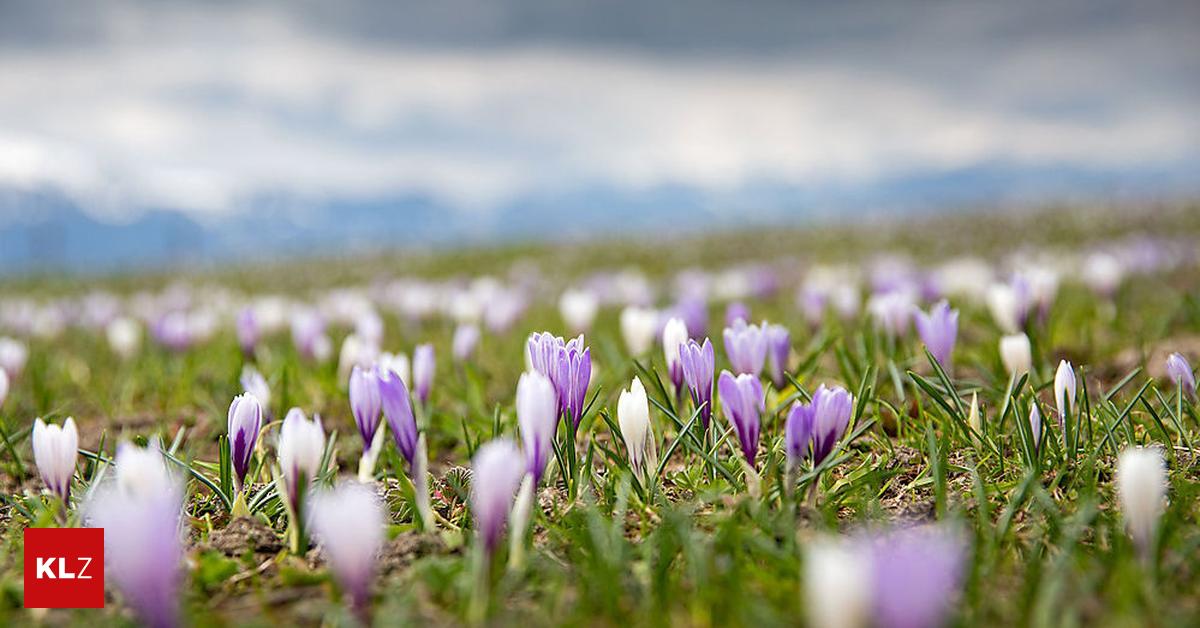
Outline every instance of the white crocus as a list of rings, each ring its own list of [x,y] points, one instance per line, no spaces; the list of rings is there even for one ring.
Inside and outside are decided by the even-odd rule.
[[[1010,334],[1001,338],[999,347],[1002,361],[1008,373],[1014,377],[1029,372],[1032,367],[1032,350],[1028,336],[1023,333]]]
[[[140,347],[142,336],[142,330],[139,322],[127,317],[123,317],[112,320],[106,327],[106,337],[111,350],[120,357],[127,360],[133,357]]]
[[[391,354],[393,353],[385,352],[380,354],[376,362],[376,366],[382,370],[388,370],[396,374],[405,384],[405,386],[411,388],[410,383],[410,362],[407,354],[403,353]]]
[[[1064,422],[1068,412],[1074,412],[1074,406],[1076,398],[1077,382],[1074,370],[1070,362],[1062,360],[1057,369],[1054,381],[1054,389],[1056,405],[1058,411],[1060,424]]]
[[[1167,486],[1167,475],[1163,459],[1159,449],[1132,447],[1124,450],[1119,456],[1116,475],[1117,493],[1128,531],[1143,556],[1148,556],[1155,529],[1164,506]]]
[[[280,430],[278,444],[278,456],[282,474],[286,482],[290,500],[294,503],[300,491],[319,474],[325,447],[325,436],[319,416],[309,420],[300,408],[292,408],[285,417]]]
[[[621,311],[620,318],[620,325],[622,336],[631,355],[638,356],[645,354],[650,348],[654,342],[659,316],[657,310],[635,306],[628,306]]]
[[[1024,307],[1016,290],[1013,286],[1007,283],[998,282],[990,285],[987,290],[986,299],[989,310],[995,322],[1005,333],[1014,334],[1020,331],[1020,313]]]
[[[684,320],[674,317],[667,321],[663,329],[662,338],[665,364],[673,383],[677,386],[682,384],[683,369],[680,357],[680,350],[689,341],[689,331]]]
[[[10,387],[10,381],[6,371],[0,368],[0,407],[2,407],[7,397]]]
[[[657,451],[652,427],[650,423],[648,398],[640,379],[635,377],[632,382],[630,389],[621,392],[618,402],[618,423],[629,454],[630,466],[644,478],[648,479],[657,465]]]
[[[872,584],[870,561],[863,551],[848,542],[829,539],[822,539],[810,543],[805,552],[804,569],[804,584],[809,625],[830,628],[858,628],[866,626],[871,604],[870,595]]]
[[[560,313],[568,328],[574,333],[581,333],[589,330],[596,316],[599,306],[598,299],[592,292],[584,290],[567,290],[562,295],[559,302]]]
[[[116,480],[118,489],[127,495],[136,498],[148,498],[152,496],[161,495],[173,490],[174,482],[166,466],[160,443],[156,441],[149,446],[144,448],[125,442],[118,445],[116,460]]]
[[[35,461],[40,475],[49,490],[65,501],[69,499],[72,478],[74,474],[78,451],[78,432],[73,418],[67,418],[61,427],[57,425],[48,425],[40,418],[35,421],[31,438]]]
[[[374,490],[360,483],[346,481],[335,489],[318,492],[312,500],[309,518],[309,528],[320,547],[339,583],[350,599],[355,610],[364,618],[369,611],[370,590],[375,571],[375,564],[383,543],[386,523],[384,508]]]

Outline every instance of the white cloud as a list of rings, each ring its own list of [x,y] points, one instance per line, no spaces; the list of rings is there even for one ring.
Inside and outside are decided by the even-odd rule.
[[[744,57],[686,59],[625,51],[554,46],[444,49],[386,47],[318,35],[275,14],[253,11],[220,20],[199,9],[189,9],[162,27],[122,12],[112,18],[120,43],[6,51],[0,78],[0,186],[61,188],[92,212],[118,217],[143,207],[174,207],[202,216],[244,208],[255,195],[276,194],[311,200],[423,192],[460,208],[481,210],[528,193],[596,183],[635,189],[669,182],[725,191],[760,179],[794,184],[849,183],[991,162],[1121,169],[1196,158],[1200,124],[1187,97],[1106,96],[1104,116],[1043,116],[1013,105],[1053,90],[1060,69],[1087,70],[1087,60],[1052,43],[1013,51],[1012,60],[1058,59],[1024,73],[1012,63],[996,63],[991,84],[1004,86],[993,98],[965,97],[952,86],[830,58]],[[1082,89],[1098,89],[1094,81],[1067,77]]]

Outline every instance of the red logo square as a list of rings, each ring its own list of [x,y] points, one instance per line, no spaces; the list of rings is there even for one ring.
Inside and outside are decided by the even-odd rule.
[[[100,528],[26,528],[24,532],[24,608],[104,608],[104,530]]]

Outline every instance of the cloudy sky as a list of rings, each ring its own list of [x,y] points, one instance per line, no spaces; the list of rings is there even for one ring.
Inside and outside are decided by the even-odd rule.
[[[435,2],[45,2],[0,0],[0,190],[11,197],[50,189],[94,217],[121,222],[149,209],[175,210],[201,221],[253,211],[263,202],[308,208],[332,202],[423,195],[452,211],[485,214],[498,206],[599,188],[628,196],[672,186],[728,199],[764,187],[820,202],[815,190],[842,190],[971,172],[1074,173],[1081,189],[1049,185],[1046,194],[1110,195],[1127,190],[1166,196],[1200,191],[1200,2],[805,2],[439,0]],[[9,214],[31,211],[18,201],[0,205]],[[921,197],[938,201],[936,185]]]

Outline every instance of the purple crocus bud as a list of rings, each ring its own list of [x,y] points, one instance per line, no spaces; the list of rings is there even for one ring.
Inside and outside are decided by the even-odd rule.
[[[760,429],[760,415],[765,409],[765,399],[762,384],[755,375],[745,374],[735,376],[728,371],[722,371],[718,381],[718,390],[725,414],[737,433],[740,445],[748,463],[753,467],[757,453]]]
[[[32,432],[31,441],[35,462],[39,473],[47,488],[62,499],[64,504],[68,503],[78,450],[78,432],[73,418],[68,417],[61,427],[57,425],[48,425],[40,418],[36,419]],[[0,371],[1,378],[4,371]]]
[[[85,520],[90,526],[104,529],[106,574],[121,592],[125,601],[135,612],[144,624],[156,628],[168,628],[180,625],[179,606],[184,550],[182,540],[182,490],[174,481],[165,481],[156,491],[130,491],[122,489],[123,477],[116,484],[100,487],[85,507]],[[130,466],[124,458],[135,454],[136,447],[118,448],[117,465],[119,476]]]
[[[412,366],[415,392],[422,405],[427,403],[432,388],[435,371],[435,357],[433,345],[428,343],[417,346],[414,350]]]
[[[681,394],[684,377],[682,364],[680,358],[681,348],[689,339],[688,329],[685,322],[679,318],[670,318],[663,329],[662,336],[664,356],[669,376],[675,389],[677,395]]]
[[[1029,417],[1029,421],[1032,433],[1034,449],[1036,452],[1040,447],[1040,442],[1042,427],[1042,418],[1037,404],[1035,401],[1031,406]]]
[[[240,492],[252,459],[259,432],[262,426],[262,410],[257,398],[252,393],[245,393],[234,398],[228,412],[228,437],[236,487]]]
[[[309,527],[339,584],[349,597],[356,614],[366,623],[369,616],[371,584],[375,574],[376,560],[383,545],[386,519],[383,506],[374,491],[361,483],[345,482],[335,489],[316,493],[313,497],[309,511]]]
[[[376,432],[379,427],[382,408],[382,400],[380,390],[380,378],[376,368],[366,369],[356,366],[352,370],[349,385],[349,396],[351,408],[364,445],[364,454],[370,449]]]
[[[812,404],[795,402],[790,411],[785,424],[785,449],[789,463],[794,466],[806,458],[811,452],[814,413]]]
[[[738,319],[732,326],[725,328],[723,335],[726,352],[735,374],[750,374],[758,377],[763,367],[767,351],[767,340],[764,330],[765,326],[749,325],[743,320]]]
[[[253,307],[248,306],[241,309],[236,319],[236,332],[239,344],[242,350],[244,355],[248,357],[253,355],[259,340],[260,332],[255,312]]]
[[[455,361],[461,363],[470,360],[478,347],[481,336],[479,326],[472,324],[463,324],[456,327],[452,341],[452,356]]]
[[[281,472],[286,485],[288,501],[294,508],[306,486],[319,474],[325,447],[325,434],[319,417],[309,420],[301,409],[293,407],[286,415],[280,430],[277,451]]]
[[[525,458],[515,444],[506,439],[497,439],[482,445],[476,453],[472,461],[471,505],[476,527],[488,555],[492,554],[500,541],[515,495],[526,469]]]
[[[555,337],[547,331],[531,335],[527,345],[527,353],[530,368],[546,376],[555,386],[558,402],[558,414],[570,418],[573,427],[577,427],[581,419],[591,374],[591,360],[590,349],[584,345],[584,339],[582,335],[565,342],[561,337]]]
[[[951,364],[951,359],[957,336],[959,311],[951,309],[947,301],[943,300],[933,306],[928,313],[918,310],[914,314],[917,331],[922,341],[937,361],[944,367],[948,368]]]
[[[1189,363],[1185,357],[1177,352],[1172,354],[1167,358],[1166,365],[1167,377],[1189,397],[1195,398],[1196,394],[1196,381],[1195,376]]]
[[[852,415],[854,402],[853,397],[846,389],[839,387],[828,388],[822,384],[813,394],[811,403],[813,444],[812,448],[814,465],[820,464],[831,454],[836,444],[846,432]]]
[[[791,348],[789,331],[782,325],[775,324],[766,326],[765,331],[767,346],[768,365],[771,378],[776,389],[781,389],[788,383],[785,375]]]
[[[393,435],[396,446],[412,469],[417,451],[418,431],[408,389],[399,374],[389,369],[378,369],[378,385],[382,410]]]
[[[550,380],[540,373],[534,371],[522,374],[518,383],[516,395],[516,410],[527,463],[527,471],[532,475],[535,488],[543,475],[551,452],[558,419],[558,404],[556,390]]]
[[[929,526],[897,530],[878,535],[870,543],[870,560],[872,576],[871,597],[875,624],[883,628],[928,628],[943,625],[961,588],[966,550],[965,542],[956,531],[943,527]]]
[[[1076,401],[1077,380],[1073,367],[1069,361],[1061,360],[1056,373],[1054,383],[1054,391],[1060,427],[1064,430],[1063,434],[1065,439],[1065,423],[1067,412],[1074,409]]]
[[[702,346],[694,340],[690,340],[680,348],[680,362],[682,367],[684,379],[689,389],[694,404],[700,411],[701,421],[706,430],[712,414],[713,381],[715,372],[715,359],[713,345],[706,337]]]
[[[733,326],[736,321],[740,320],[744,322],[748,322],[751,316],[749,308],[743,302],[735,301],[728,304],[725,313],[725,322],[726,326]]]

